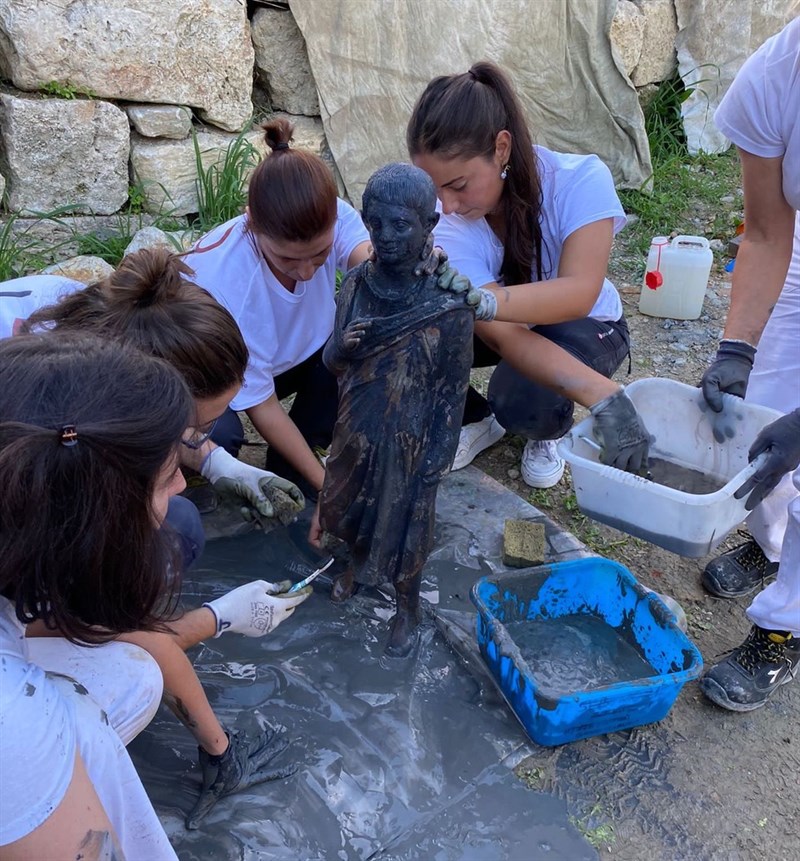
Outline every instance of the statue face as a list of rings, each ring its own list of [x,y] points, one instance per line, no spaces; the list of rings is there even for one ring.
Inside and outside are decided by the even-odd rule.
[[[430,231],[422,222],[416,210],[405,206],[378,201],[370,203],[363,215],[364,222],[369,232],[379,263],[395,266],[404,263],[413,264],[419,259]]]

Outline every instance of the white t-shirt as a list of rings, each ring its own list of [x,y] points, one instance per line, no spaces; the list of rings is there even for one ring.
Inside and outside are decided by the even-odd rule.
[[[29,662],[24,628],[16,618],[12,603],[0,596],[0,847],[28,835],[43,823],[61,803],[71,782],[76,748],[80,750],[86,769],[116,833],[126,858],[175,861],[176,856],[151,805],[122,741],[109,724],[105,714],[81,686],[68,680],[53,680],[36,664]],[[66,697],[58,683],[62,683],[71,692]]]
[[[266,401],[275,392],[274,377],[296,366],[322,347],[332,332],[335,314],[335,280],[337,268],[346,270],[350,255],[359,244],[370,239],[358,213],[344,201],[339,200],[333,247],[327,259],[309,281],[297,283],[294,292],[288,291],[275,277],[246,227],[246,216],[240,216],[216,228],[200,240],[184,260],[195,272],[194,281],[213,295],[232,315],[238,324],[250,354],[243,387],[231,404],[233,410],[244,410]]]
[[[715,113],[715,123],[722,133],[744,151],[763,158],[775,158],[783,156],[783,192],[788,203],[796,210],[800,210],[800,17],[789,23],[782,31],[769,39],[747,60],[738,73]]]
[[[612,217],[615,235],[626,224],[626,218],[615,189],[610,171],[597,156],[557,153],[540,146],[535,146],[542,192],[541,222],[542,234],[542,271],[545,279],[556,277],[563,244],[573,232],[593,222]],[[492,282],[503,283],[500,275],[504,251],[503,245],[484,218],[473,220],[454,214],[442,215],[434,231],[436,244],[444,248],[453,267],[468,278],[474,286],[480,287]],[[606,278],[589,316],[601,320],[618,320],[622,314],[621,301],[614,285]],[[531,274],[532,281],[537,278],[534,264]]]
[[[0,283],[0,339],[8,337],[16,333],[21,323],[35,311],[47,305],[55,303],[62,297],[84,288],[84,284],[64,277],[52,275],[32,275]]]

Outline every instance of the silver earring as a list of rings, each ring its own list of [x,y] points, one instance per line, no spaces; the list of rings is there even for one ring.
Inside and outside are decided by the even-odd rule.
[[[510,168],[510,164],[507,163],[503,168],[500,174],[500,178],[503,180],[506,180],[508,176]]]

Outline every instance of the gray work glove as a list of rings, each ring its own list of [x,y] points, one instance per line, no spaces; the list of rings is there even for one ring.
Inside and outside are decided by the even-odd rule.
[[[286,526],[305,506],[304,494],[290,481],[274,474],[245,463],[232,456],[221,447],[216,447],[206,458],[201,467],[201,474],[209,481],[220,496],[251,506],[261,515],[268,518],[275,518]]]
[[[702,377],[701,386],[704,399],[715,413],[720,413],[723,409],[722,393],[727,393],[744,398],[757,349],[745,341],[727,339],[723,339],[720,343],[715,357]]]
[[[647,467],[649,446],[651,439],[633,404],[625,393],[621,387],[618,392],[589,407],[594,420],[592,429],[593,435],[602,448],[600,456],[601,462],[619,469],[638,474],[646,473]]]
[[[749,494],[745,506],[746,510],[751,511],[769,494],[773,491],[784,475],[795,470],[800,464],[800,408],[778,419],[764,428],[759,434],[749,450],[749,459],[752,463],[762,452],[767,454],[766,460],[756,471],[734,494],[736,499],[740,499]]]
[[[238,587],[203,605],[212,611],[216,620],[215,638],[226,632],[240,633],[249,637],[262,637],[274,630],[280,624],[292,615],[296,607],[308,598],[313,591],[310,585],[289,595],[288,591],[293,584],[288,580],[275,583],[258,580]]]
[[[296,765],[275,769],[266,766],[289,746],[284,740],[272,743],[275,736],[274,731],[267,729],[250,738],[243,732],[225,730],[230,742],[227,750],[219,756],[208,754],[202,747],[198,748],[200,766],[202,773],[202,785],[199,798],[184,822],[188,830],[195,830],[220,798],[270,780],[286,778],[296,771]]]

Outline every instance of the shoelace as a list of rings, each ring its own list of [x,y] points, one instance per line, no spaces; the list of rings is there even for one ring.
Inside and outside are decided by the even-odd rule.
[[[755,629],[749,636],[738,652],[735,659],[748,673],[753,674],[760,663],[765,662],[775,664],[785,662],[791,670],[792,665],[786,653],[786,641],[780,642],[770,639],[769,633],[761,629]]]
[[[767,567],[771,562],[765,555],[758,544],[752,539],[737,546],[736,551],[742,548],[741,554],[737,554],[737,561],[743,568],[756,570],[763,578],[766,574]]]

